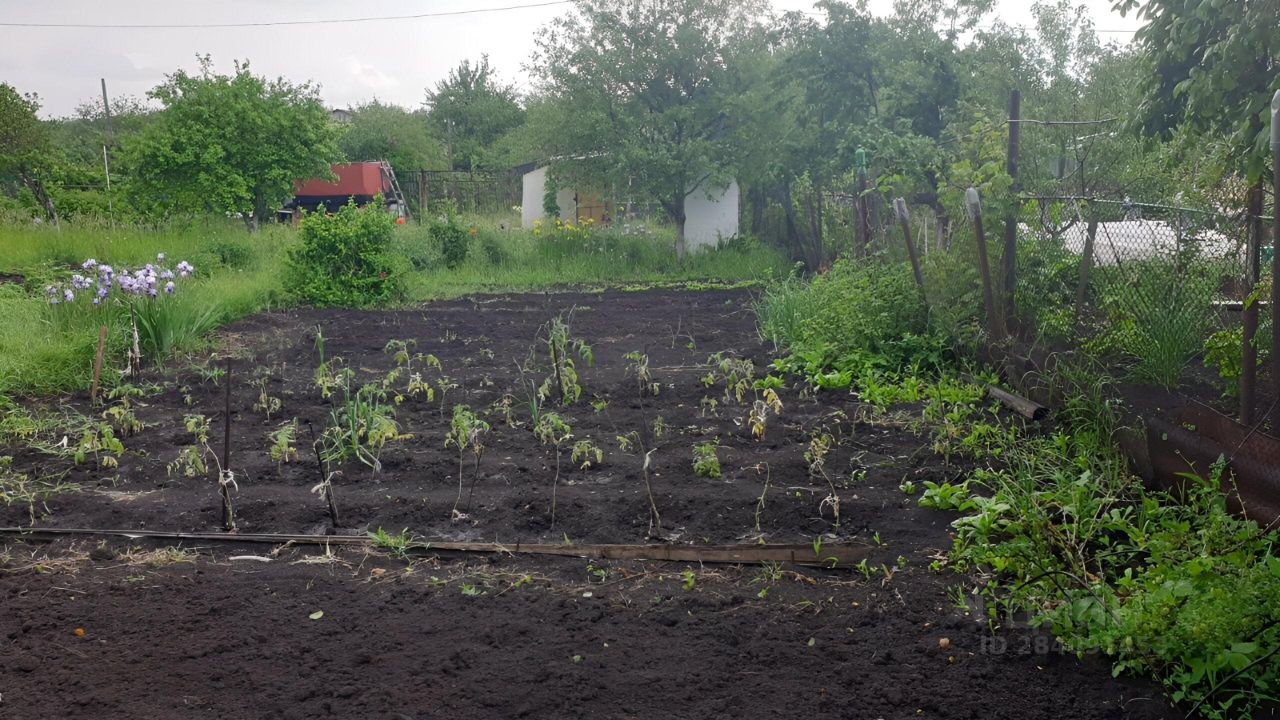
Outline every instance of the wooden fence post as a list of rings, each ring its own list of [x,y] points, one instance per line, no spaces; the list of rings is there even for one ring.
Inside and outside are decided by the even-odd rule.
[[[999,325],[992,287],[992,280],[983,222],[980,198],[976,188],[971,187],[966,191],[965,198],[966,211],[974,224],[977,244],[979,265],[983,286],[983,299],[988,333],[991,338],[998,339],[1003,338],[1003,333],[999,329]]]
[[[924,282],[916,247],[911,233],[909,212],[904,198],[896,198],[893,202],[895,213],[901,225],[906,246],[916,284],[923,294]]]

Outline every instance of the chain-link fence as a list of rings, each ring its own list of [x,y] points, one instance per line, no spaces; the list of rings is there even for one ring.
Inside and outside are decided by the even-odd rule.
[[[1031,198],[1019,226],[1016,301],[1018,325],[1040,337],[1118,360],[1135,379],[1171,388],[1192,380],[1221,385],[1224,395],[1238,394],[1244,311],[1257,287],[1256,269],[1250,263],[1259,251],[1251,242],[1252,217],[1244,211],[1234,213],[1081,198]]]

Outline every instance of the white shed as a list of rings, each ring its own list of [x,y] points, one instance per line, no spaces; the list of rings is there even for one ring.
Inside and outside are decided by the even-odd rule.
[[[709,190],[698,188],[686,199],[686,243],[689,250],[705,247],[714,247],[721,238],[730,238],[737,235],[739,227],[739,209],[740,191],[737,182],[731,180],[727,187]],[[547,178],[547,167],[539,167],[524,174],[522,178],[522,227],[531,230],[535,221],[546,218],[543,207]],[[579,220],[579,194],[574,188],[562,188],[557,191],[557,203],[561,218]],[[594,205],[591,210],[599,210]]]

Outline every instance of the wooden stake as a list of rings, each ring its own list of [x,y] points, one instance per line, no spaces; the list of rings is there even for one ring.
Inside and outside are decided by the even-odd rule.
[[[983,299],[986,316],[988,334],[994,339],[999,339],[1003,337],[1003,333],[999,331],[999,326],[993,293],[991,273],[984,230],[980,198],[976,188],[970,187],[966,192],[965,198],[966,208],[971,220],[974,224],[977,244],[979,265],[983,286]]]
[[[91,390],[91,403],[96,404],[99,388],[104,355],[106,336],[107,338],[107,325],[101,325],[99,329],[99,336],[96,350],[95,357]]]
[[[911,234],[909,213],[904,198],[895,198],[894,203],[894,209],[903,231],[903,235],[916,283],[923,294],[924,288],[924,281],[916,247]]]
[[[219,487],[222,503],[224,529],[229,532],[235,530],[234,511],[230,494],[230,488],[233,476],[230,467],[231,441],[231,397],[232,375],[232,361],[229,355],[226,359],[224,402],[224,438],[223,449],[220,467]]]
[[[1084,247],[1082,253],[1076,297],[1075,322],[1078,334],[1083,322],[1086,305],[1088,301],[1088,289],[1094,256],[1095,241],[1099,223],[1092,212],[1087,225],[1087,232]]]

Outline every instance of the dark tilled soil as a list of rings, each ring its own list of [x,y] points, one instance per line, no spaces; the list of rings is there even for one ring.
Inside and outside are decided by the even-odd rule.
[[[966,468],[944,464],[904,422],[871,418],[847,393],[804,398],[793,387],[780,392],[785,407],[758,442],[741,421],[747,406],[702,383],[707,355],[720,351],[752,359],[762,376],[772,351],[756,334],[748,292],[718,291],[511,296],[442,303],[402,312],[300,311],[263,315],[228,329],[224,342],[246,356],[235,364],[232,462],[239,527],[252,532],[359,533],[381,527],[430,539],[643,543],[650,528],[639,453],[622,451],[614,438],[665,420],[651,468],[664,539],[673,542],[851,542],[873,546],[869,572],[761,570],[520,557],[403,562],[345,551],[327,559],[294,549],[206,548],[197,562],[172,564],[123,544],[8,545],[0,550],[0,717],[170,718],[643,718],[1086,718],[1173,717],[1157,687],[1113,679],[1104,660],[1069,657],[1029,630],[1007,630],[994,637],[956,605],[961,577],[928,569],[948,543],[949,514],[920,509],[897,486],[962,474]],[[222,390],[189,367],[149,378],[167,387],[134,408],[148,428],[125,440],[128,451],[115,469],[94,468],[25,448],[5,448],[18,472],[65,475],[82,489],[35,506],[35,525],[212,531],[220,522],[217,493],[210,479],[166,475],[165,467],[191,439],[182,426],[185,413],[206,414],[220,445]],[[457,387],[439,405],[408,397],[396,410],[402,432],[413,435],[383,451],[381,473],[351,462],[337,481],[344,527],[330,528],[302,433],[303,459],[277,467],[267,454],[269,432],[292,416],[325,427],[331,409],[313,384],[318,326],[329,358],[343,357],[363,381],[380,380],[396,362],[383,350],[389,340],[416,340],[415,352],[434,354]],[[579,471],[564,458],[555,527],[549,519],[553,456],[531,436],[517,361],[526,360],[540,324],[573,306],[572,333],[592,344],[595,365],[579,364],[585,396],[564,412],[579,439],[592,438],[607,454],[601,466]],[[457,489],[457,454],[443,445],[453,403],[484,410],[510,392],[515,398],[514,427],[496,410],[467,517],[450,518]],[[826,466],[840,493],[841,526],[835,529],[825,480],[810,477],[803,455],[809,432],[823,428],[840,439]],[[692,446],[718,440],[723,476],[713,480],[692,475]],[[659,397],[640,399],[623,354],[647,352]],[[254,407],[257,377],[284,406],[269,421]],[[0,508],[2,525],[28,524],[26,506]],[[767,478],[770,486],[756,531],[757,502]],[[235,558],[242,554],[270,555],[270,563]],[[423,376],[434,383],[441,372],[423,366]],[[82,397],[68,405],[95,414]]]
[[[1151,687],[1111,680],[1104,663],[1062,655],[1042,636],[1012,631],[993,639],[973,620],[952,609],[940,579],[904,569],[886,584],[841,574],[793,575],[766,582],[752,569],[694,570],[691,590],[674,567],[604,564],[609,573],[600,582],[580,560],[419,563],[412,568],[346,555],[346,564],[306,565],[288,550],[269,564],[227,559],[149,569],[101,556],[74,569],[0,578],[5,613],[0,622],[0,717],[13,718],[455,718],[1133,718],[1173,717]]]

